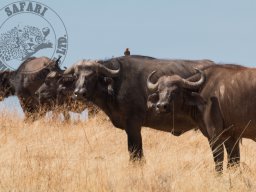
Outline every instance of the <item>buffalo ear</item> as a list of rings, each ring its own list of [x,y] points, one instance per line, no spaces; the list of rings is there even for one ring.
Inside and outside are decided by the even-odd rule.
[[[114,82],[112,78],[108,77],[104,77],[104,81],[107,85],[107,90],[109,95],[113,96],[114,94],[113,85],[114,87]]]
[[[0,75],[0,82],[2,82],[2,84],[7,84],[11,81],[9,81],[11,72],[9,71],[3,71],[5,72],[1,72]]]
[[[11,73],[10,71],[4,71],[0,73],[1,79],[6,80],[4,79],[8,79]]]
[[[196,106],[202,106],[206,104],[206,101],[202,98],[200,94],[196,92],[192,92],[188,95],[187,95],[186,99],[186,103],[189,105]]]

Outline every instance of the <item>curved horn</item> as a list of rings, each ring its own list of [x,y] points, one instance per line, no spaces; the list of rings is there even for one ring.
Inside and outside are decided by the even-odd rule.
[[[155,84],[150,81],[152,80],[150,80],[153,74],[157,72],[156,71],[152,71],[154,72],[150,72],[152,73],[148,76],[147,81],[147,87],[151,92],[155,92],[157,89],[159,84],[157,81]]]
[[[69,74],[73,74],[75,69],[75,66],[72,66],[68,68],[64,71],[63,75],[64,74],[65,75]]]
[[[85,60],[81,60],[75,63],[71,66],[66,69],[63,74],[65,75],[72,74],[76,71],[75,70],[76,66],[81,65],[83,65],[84,61]]]
[[[195,68],[194,69],[198,72],[199,72],[201,76],[199,80],[195,82],[190,81],[186,79],[182,79],[182,83],[184,88],[192,89],[196,89],[200,88],[205,81],[206,78],[204,72],[202,70]]]
[[[53,78],[57,76],[57,72],[55,71],[51,71],[47,76],[47,78]]]
[[[54,62],[58,65],[59,65],[59,62],[62,56],[58,56],[60,57]]]
[[[118,69],[114,70],[116,69],[110,69],[103,65],[99,63],[97,63],[97,65],[98,71],[110,77],[115,77],[119,75],[120,70],[120,66],[118,63]]]

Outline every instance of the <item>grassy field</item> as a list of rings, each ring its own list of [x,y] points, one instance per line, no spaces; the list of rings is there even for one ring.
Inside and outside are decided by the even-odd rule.
[[[119,192],[136,191],[145,191],[150,192],[163,191],[256,191],[256,185],[256,143],[244,139],[241,148],[242,163],[240,168],[231,170],[224,170],[224,174],[220,176],[215,173],[213,159],[207,141],[199,132],[191,131],[179,137],[175,137],[170,134],[146,128],[142,130],[144,149],[146,162],[143,166],[130,164],[128,158],[126,135],[124,131],[114,128],[105,115],[101,113],[86,122],[78,122],[70,124],[43,120],[28,124],[23,123],[22,119],[13,113],[4,112],[0,116],[0,191],[27,191],[31,192],[62,191],[115,191]]]

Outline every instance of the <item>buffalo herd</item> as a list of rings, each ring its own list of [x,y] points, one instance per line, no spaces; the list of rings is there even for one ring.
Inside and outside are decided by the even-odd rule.
[[[232,64],[217,64],[209,60],[181,60],[157,59],[152,57],[126,54],[127,55],[104,60],[81,60],[64,70],[60,68],[59,63],[60,58],[52,60],[46,57],[26,59],[16,71],[0,71],[0,100],[9,96],[16,95],[25,114],[25,119],[33,121],[41,117],[48,111],[53,111],[57,108],[59,113],[63,113],[66,120],[70,119],[68,111],[81,112],[91,103],[105,112],[115,127],[125,130],[127,135],[128,149],[131,161],[138,161],[143,159],[143,151],[141,130],[143,126],[171,133],[178,136],[190,130],[199,129],[208,140],[213,156],[216,171],[223,172],[224,146],[228,156],[228,167],[240,164],[240,153],[239,144],[242,138],[256,139],[256,101],[256,69]]]

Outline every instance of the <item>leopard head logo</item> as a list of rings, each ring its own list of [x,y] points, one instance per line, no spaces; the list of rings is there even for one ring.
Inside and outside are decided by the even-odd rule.
[[[39,28],[32,26],[28,26],[28,25],[21,28],[18,26],[19,27],[15,27],[4,33],[0,35],[0,58],[5,61],[9,61],[14,59],[22,61],[29,57],[33,56],[34,54],[40,50],[53,47],[53,44],[49,41],[47,39],[48,34],[50,33],[50,29],[47,27],[42,28],[41,31]]]

